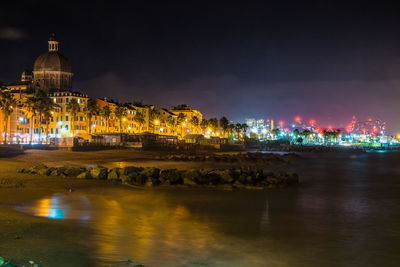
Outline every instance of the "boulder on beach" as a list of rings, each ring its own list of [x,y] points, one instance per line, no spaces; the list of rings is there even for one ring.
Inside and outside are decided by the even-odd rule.
[[[162,184],[168,184],[168,183],[172,185],[177,184],[182,184],[183,182],[181,175],[182,173],[176,169],[165,169],[167,170],[162,170],[160,173],[160,180]]]
[[[89,179],[91,178],[90,171],[85,171],[76,176],[76,178],[81,179]]]
[[[60,175],[64,176],[65,174],[66,167],[56,167],[58,168],[54,168],[51,172],[50,175],[53,176],[62,176]]]
[[[39,172],[42,173],[46,171],[47,171],[48,167],[46,165],[39,163],[40,164],[36,164],[32,166],[28,169],[28,172],[35,174],[39,174]]]
[[[90,175],[91,173],[92,178],[97,179],[107,179],[108,173],[108,169],[100,165],[96,165],[93,169],[90,170]]]
[[[66,167],[65,172],[64,170],[64,174],[68,177],[76,177],[82,173],[87,171],[86,170],[85,168],[71,167]]]
[[[212,171],[211,171],[206,174],[205,177],[208,182],[208,184],[216,185],[221,183],[221,177],[220,173],[216,170]]]
[[[119,175],[120,171],[120,168],[116,167],[116,168],[109,169],[111,170],[109,171],[107,179],[112,180],[119,180],[120,174]]]
[[[195,169],[191,169],[182,172],[182,178],[184,182],[184,184],[192,184],[193,181],[194,184],[196,184],[201,180],[202,175],[200,171]]]
[[[146,167],[142,170],[141,170],[140,174],[149,178],[157,178],[158,180],[160,173],[160,169],[155,167]]]
[[[215,173],[219,175],[222,183],[233,183],[234,181],[234,177],[232,175],[231,170],[227,169],[223,169],[225,170],[216,170],[212,172]]]
[[[183,183],[184,185],[193,186],[197,186],[197,184],[194,180],[187,178],[183,178]]]
[[[124,175],[129,176],[133,176],[131,175],[135,176],[139,174],[143,169],[144,168],[132,166],[127,166],[129,167],[124,167],[122,173]]]

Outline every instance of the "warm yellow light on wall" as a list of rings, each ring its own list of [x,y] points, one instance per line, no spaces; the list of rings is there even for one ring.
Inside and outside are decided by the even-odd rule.
[[[123,118],[124,123],[126,120],[126,118]]]
[[[157,125],[160,123],[158,122],[160,121],[156,120],[153,122]]]
[[[186,124],[187,123],[182,123],[182,126],[185,126]]]

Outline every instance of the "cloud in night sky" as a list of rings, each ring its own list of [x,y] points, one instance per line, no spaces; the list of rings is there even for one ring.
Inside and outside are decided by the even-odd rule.
[[[11,41],[20,40],[26,39],[28,36],[25,32],[17,28],[7,27],[5,27],[0,29],[0,39],[9,40]]]
[[[92,97],[106,97],[124,102],[137,100],[160,107],[168,107],[184,103],[202,111],[206,118],[226,116],[235,121],[250,118],[272,118],[290,123],[297,114],[307,120],[313,118],[322,125],[345,126],[355,114],[361,121],[370,118],[386,120],[391,133],[400,132],[399,100],[400,96],[400,20],[396,7],[380,3],[368,4],[349,1],[342,5],[336,1],[309,2],[299,1],[288,4],[284,1],[244,3],[231,1],[229,4],[203,1],[197,3],[166,1],[156,4],[140,1],[102,6],[96,2],[59,0],[50,4],[27,1],[22,9],[19,2],[11,2],[0,9],[1,18],[14,28],[0,28],[0,81],[11,82],[18,80],[23,69],[32,69],[34,60],[47,50],[47,38],[54,31],[60,43],[60,52],[70,60],[74,74],[74,90],[80,91]]]

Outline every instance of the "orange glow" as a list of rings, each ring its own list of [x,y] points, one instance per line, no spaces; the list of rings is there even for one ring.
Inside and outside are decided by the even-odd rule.
[[[313,119],[312,118],[309,122],[311,126],[314,126],[316,123],[317,122]]]
[[[296,124],[297,123],[301,123],[301,117],[300,116],[296,116],[295,119]]]
[[[279,121],[279,125],[282,126],[284,125],[284,121]]]

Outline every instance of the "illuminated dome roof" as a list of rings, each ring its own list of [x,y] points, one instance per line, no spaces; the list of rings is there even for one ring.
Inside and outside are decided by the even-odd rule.
[[[39,56],[36,60],[34,64],[34,71],[57,71],[72,72],[72,67],[68,59],[57,51],[49,51]]]

